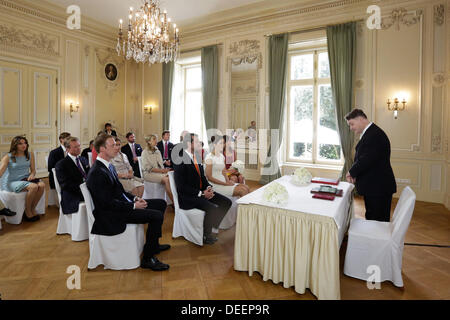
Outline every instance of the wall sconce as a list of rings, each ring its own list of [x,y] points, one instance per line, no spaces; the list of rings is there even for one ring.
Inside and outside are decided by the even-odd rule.
[[[398,98],[394,98],[394,100],[392,103],[388,97],[387,103],[388,109],[390,111],[394,111],[394,119],[397,119],[398,117],[398,111],[403,111],[405,108],[407,103],[405,97],[401,102],[401,106],[399,106],[399,102],[400,103]],[[390,105],[393,104],[393,106]]]
[[[79,104],[77,101],[76,106],[74,109],[73,104],[74,104],[72,100],[70,103],[70,117],[72,117],[72,113],[80,111],[79,110]]]
[[[151,119],[152,111],[152,107],[151,105],[147,105],[145,106],[144,107],[144,112],[145,114],[149,114]]]

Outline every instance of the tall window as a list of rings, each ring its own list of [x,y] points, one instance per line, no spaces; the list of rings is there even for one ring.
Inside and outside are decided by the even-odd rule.
[[[207,143],[206,130],[204,118],[202,92],[202,76],[200,60],[199,56],[198,59],[191,59],[175,64],[174,81],[171,114],[170,125],[170,129],[172,133],[171,140],[175,142],[179,142],[179,134],[184,130],[188,130],[189,132],[199,134],[199,139]]]
[[[326,48],[321,47],[303,50],[290,50],[288,56],[287,103],[287,140],[286,161],[331,164],[340,164],[343,160],[337,126],[335,108],[332,102],[328,56]]]

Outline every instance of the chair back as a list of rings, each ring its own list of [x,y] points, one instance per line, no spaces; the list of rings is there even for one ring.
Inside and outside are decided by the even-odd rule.
[[[175,208],[175,213],[180,208],[179,206],[177,188],[175,182],[174,171],[169,171],[168,173],[170,185],[171,191],[173,196],[173,200]]]
[[[144,177],[142,169],[143,168],[142,163],[142,157],[140,156],[138,157],[136,158],[138,158],[138,162],[139,170],[141,178],[145,178]]]
[[[45,156],[46,167],[48,168],[48,156]]]
[[[92,152],[88,152],[88,158],[89,166],[91,169],[93,165],[92,156]]]
[[[54,182],[56,191],[57,191],[57,194],[58,198],[60,204],[61,202],[61,188],[58,180],[56,174],[56,169],[54,168],[52,168]]]
[[[404,188],[394,211],[393,218],[391,223],[392,229],[392,236],[395,242],[401,246],[403,244],[405,236],[411,220],[415,205],[416,195],[412,189],[408,186]]]
[[[80,188],[86,205],[86,209],[88,216],[88,222],[89,230],[92,230],[92,227],[94,223],[95,219],[93,212],[95,208],[90,192],[87,187],[86,183],[80,184]]]

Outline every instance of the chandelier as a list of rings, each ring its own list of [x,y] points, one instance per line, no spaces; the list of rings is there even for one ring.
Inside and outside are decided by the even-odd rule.
[[[119,20],[119,30],[116,49],[119,56],[122,54],[128,61],[132,58],[138,63],[143,63],[147,62],[150,64],[174,61],[178,58],[179,50],[179,30],[175,24],[171,23],[171,19],[167,17],[167,11],[161,12],[158,0],[143,0],[143,4],[140,9],[133,13],[133,8],[130,7],[128,23],[127,39],[123,38],[122,19]]]

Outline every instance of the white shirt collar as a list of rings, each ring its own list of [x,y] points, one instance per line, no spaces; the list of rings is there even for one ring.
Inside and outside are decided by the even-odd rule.
[[[135,143],[132,143],[128,142],[128,143],[130,147],[131,149]]]
[[[69,152],[68,155],[74,162],[76,165],[76,158],[78,157],[71,155]]]
[[[63,150],[64,153],[66,153],[66,147],[65,149],[64,145],[60,144],[62,145],[60,145]]]
[[[374,122],[370,122],[365,128],[362,133],[361,132],[360,139],[361,139],[364,134],[367,130],[373,123]]]
[[[109,169],[110,162],[107,161],[99,156],[97,156],[97,160],[101,161],[106,167],[107,168]]]

